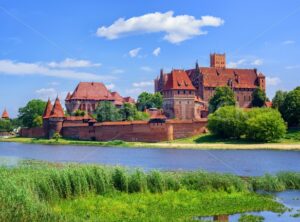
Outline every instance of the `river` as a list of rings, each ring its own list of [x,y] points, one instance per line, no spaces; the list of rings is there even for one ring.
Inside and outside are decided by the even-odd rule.
[[[110,165],[120,165],[130,167],[136,167],[148,170],[154,169],[175,171],[176,170],[203,170],[211,172],[231,173],[243,176],[258,176],[267,173],[273,174],[280,171],[296,171],[300,172],[300,151],[256,150],[204,150],[182,149],[134,148],[110,147],[80,146],[60,145],[44,145],[0,142],[0,161],[4,161],[8,164],[14,164],[21,160],[28,159],[41,160],[53,162],[65,162],[92,163]]]

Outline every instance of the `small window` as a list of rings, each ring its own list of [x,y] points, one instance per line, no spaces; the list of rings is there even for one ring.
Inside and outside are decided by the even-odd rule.
[[[180,90],[178,90],[178,94],[180,94]]]

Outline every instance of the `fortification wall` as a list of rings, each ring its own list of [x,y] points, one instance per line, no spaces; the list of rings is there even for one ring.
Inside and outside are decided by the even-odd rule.
[[[175,139],[187,137],[203,133],[205,129],[207,121],[205,120],[198,121],[168,121],[165,123],[149,123],[145,121],[112,122],[108,123],[98,123],[93,126],[89,126],[88,124],[73,125],[73,126],[69,124],[64,126],[62,132],[63,137],[82,140],[95,140],[99,141],[120,140],[129,141],[152,142],[167,141]]]
[[[37,138],[41,138],[46,136],[45,132],[43,128],[22,128],[19,133],[20,136],[23,137]]]

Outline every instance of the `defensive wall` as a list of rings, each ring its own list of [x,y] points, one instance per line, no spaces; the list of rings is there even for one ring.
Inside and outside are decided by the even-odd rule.
[[[170,141],[176,139],[188,137],[200,134],[206,132],[207,119],[203,119],[199,120],[167,120],[164,122],[132,121],[95,123],[85,122],[64,121],[61,129],[59,133],[65,138],[84,140],[91,140],[102,141],[117,140],[132,141],[149,142]],[[25,128],[20,131],[20,136],[25,137],[35,137],[39,138],[46,137],[46,133],[44,128]]]

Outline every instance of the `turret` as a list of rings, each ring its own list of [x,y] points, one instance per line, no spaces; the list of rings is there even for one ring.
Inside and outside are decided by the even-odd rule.
[[[259,73],[257,77],[258,85],[264,92],[266,88],[265,76],[261,73]]]
[[[9,119],[9,115],[6,109],[6,107],[3,112],[1,117],[3,118],[1,119]]]
[[[51,112],[53,108],[52,104],[51,103],[50,99],[49,98],[43,114],[43,127],[46,137],[49,137],[49,118],[51,114]]]
[[[48,128],[48,137],[51,138],[52,138],[55,133],[61,133],[62,128],[65,115],[64,116],[64,111],[61,105],[59,98],[57,97],[54,104],[49,117]]]

